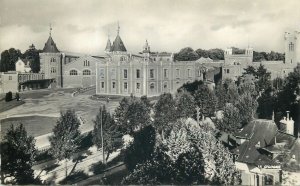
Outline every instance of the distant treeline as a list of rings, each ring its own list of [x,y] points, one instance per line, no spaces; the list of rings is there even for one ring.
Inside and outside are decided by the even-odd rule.
[[[176,61],[193,61],[198,59],[202,57],[206,58],[208,57],[215,61],[222,60],[224,60],[224,50],[216,48],[217,49],[211,49],[207,50],[201,49],[194,50],[190,47],[187,47],[182,49],[177,53],[175,53],[174,57]],[[270,53],[264,52],[260,52],[254,51],[253,54],[253,61],[257,62],[262,61],[284,61],[285,55],[282,53],[280,53],[272,51]],[[232,50],[233,54],[243,54],[245,53],[245,49],[240,49],[232,46]]]
[[[17,62],[18,58],[20,58],[25,61],[30,61],[30,65],[32,72],[36,73],[40,71],[40,62],[39,53],[43,51],[39,50],[37,50],[34,45],[30,45],[28,50],[27,50],[23,53],[18,49],[12,48],[5,50],[1,53],[0,68],[0,72],[15,71],[15,63]]]

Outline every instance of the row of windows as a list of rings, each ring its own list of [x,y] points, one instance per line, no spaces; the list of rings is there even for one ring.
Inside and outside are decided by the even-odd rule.
[[[70,70],[70,73],[68,74],[73,75],[78,75],[78,71],[76,70]],[[83,75],[91,75],[91,71],[89,70],[83,70]]]
[[[123,89],[126,93],[128,90],[128,82],[124,82],[123,85]],[[150,83],[149,87],[151,91],[154,91],[155,87],[155,83]],[[141,83],[136,83],[136,90],[140,90],[141,88]],[[116,89],[116,82],[112,82],[111,87],[113,88],[111,89]],[[105,88],[105,82],[101,82],[101,86],[100,86],[102,90]],[[163,86],[163,87],[165,90],[168,89],[168,83],[164,83]],[[176,82],[176,84],[179,84],[179,82]]]
[[[150,69],[149,72],[149,78],[155,78],[155,69]],[[169,78],[169,70],[167,69],[163,69],[163,77],[165,78]],[[123,78],[126,79],[128,78],[128,69],[123,69]],[[138,69],[136,71],[136,77],[137,79],[141,78],[141,71],[142,70]],[[117,78],[116,77],[115,69],[112,69],[111,74],[111,78],[113,79]],[[104,78],[104,69],[100,69],[99,74],[101,78]],[[192,77],[191,69],[187,69],[187,73],[188,77]],[[176,69],[176,77],[179,78],[180,76],[180,69]],[[199,69],[198,75],[201,76],[201,72]]]

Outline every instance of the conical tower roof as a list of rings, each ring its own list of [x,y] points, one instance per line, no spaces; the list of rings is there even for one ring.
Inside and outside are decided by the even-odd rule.
[[[105,50],[106,52],[110,52],[112,47],[111,44],[110,38],[109,40],[108,38]]]
[[[111,48],[111,52],[125,52],[127,51],[125,46],[120,36],[119,37],[120,27],[118,22],[118,24],[117,35],[115,39]]]
[[[50,35],[46,43],[45,44],[44,49],[43,47],[43,52],[46,53],[56,53],[60,52],[56,46],[56,45],[51,36],[52,35]]]
[[[118,51],[125,52],[127,51],[125,46],[120,36],[118,34],[115,39],[111,48],[112,53],[113,52]]]

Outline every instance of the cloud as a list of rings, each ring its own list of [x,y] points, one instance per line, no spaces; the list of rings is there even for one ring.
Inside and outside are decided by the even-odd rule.
[[[0,8],[0,52],[10,47],[26,50],[32,42],[39,48],[42,48],[48,37],[50,22],[53,26],[53,38],[60,50],[98,54],[103,52],[109,33],[111,40],[115,39],[118,20],[121,27],[120,34],[128,50],[132,52],[140,52],[147,38],[153,51],[165,51],[176,52],[189,45],[195,49],[223,48],[230,46],[245,47],[250,43],[257,50],[267,50],[283,51],[283,33],[287,30],[300,29],[300,12],[295,9],[300,6],[300,1],[296,0],[287,1],[283,0],[249,0],[188,0],[184,1],[180,0],[129,0],[88,0],[84,1],[76,0],[66,0],[62,1],[56,0],[29,0],[25,1],[19,0],[2,0]]]

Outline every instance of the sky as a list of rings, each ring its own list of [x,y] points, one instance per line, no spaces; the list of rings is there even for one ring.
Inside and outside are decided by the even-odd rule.
[[[59,50],[97,55],[103,53],[108,37],[113,41],[116,37],[118,21],[120,26],[120,35],[128,51],[134,53],[141,51],[146,39],[149,43],[152,51],[178,52],[181,48],[188,47],[195,49],[227,48],[232,46],[243,48],[250,46],[256,51],[273,51],[284,52],[284,31],[300,30],[300,0],[294,0],[80,0],[0,0],[0,52],[12,47],[19,49],[23,52],[33,43],[38,49],[42,49],[49,36],[49,25],[52,24],[52,36]]]

